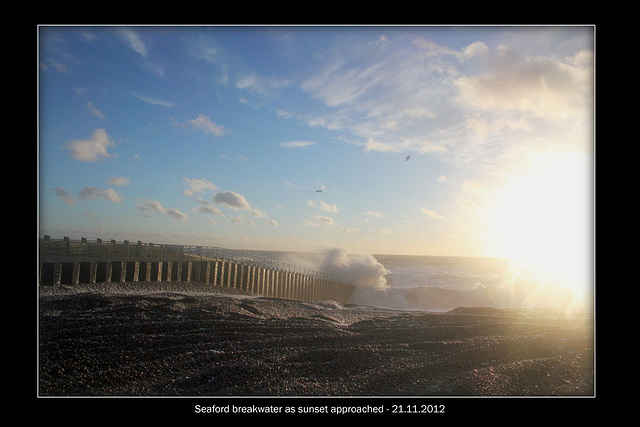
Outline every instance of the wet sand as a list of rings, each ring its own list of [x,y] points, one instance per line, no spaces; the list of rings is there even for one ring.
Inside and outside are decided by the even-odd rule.
[[[334,301],[302,302],[245,295],[226,288],[191,284],[167,283],[103,284],[39,288],[39,396],[594,396],[594,356],[593,323],[589,318],[569,317],[548,312],[486,308],[460,308],[444,313],[403,311],[343,304]]]

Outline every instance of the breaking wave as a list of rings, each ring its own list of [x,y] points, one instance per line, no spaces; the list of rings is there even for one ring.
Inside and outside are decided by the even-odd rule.
[[[363,253],[349,253],[341,248],[331,248],[312,253],[279,253],[279,257],[297,265],[303,265],[331,273],[332,279],[355,286],[350,302],[362,305],[399,309],[434,311],[447,311],[460,307],[524,308],[531,309],[548,308],[562,310],[576,307],[576,299],[570,290],[531,280],[523,275],[514,274],[508,260],[496,258],[381,255],[374,255]],[[584,302],[578,309],[584,309]]]
[[[357,304],[402,309],[437,311],[447,311],[460,307],[486,307],[565,310],[585,309],[585,301],[579,301],[571,290],[534,280],[521,274],[515,274],[508,260],[497,258],[406,256],[375,256],[368,254],[351,254],[340,248],[332,248],[323,252],[319,268],[332,273],[337,280],[356,286],[350,301]]]

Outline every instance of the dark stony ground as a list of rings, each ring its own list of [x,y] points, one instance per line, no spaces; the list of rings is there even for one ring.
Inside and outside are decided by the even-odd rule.
[[[459,308],[446,313],[401,311],[341,304],[333,301],[308,303],[235,294],[224,288],[192,284],[140,283],[43,287],[39,288],[38,396],[530,396],[594,396],[594,335],[592,319],[570,318],[552,313],[481,308]]]

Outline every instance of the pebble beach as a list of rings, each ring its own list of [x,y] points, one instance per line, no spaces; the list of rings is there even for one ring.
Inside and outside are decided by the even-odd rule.
[[[103,283],[68,286],[43,286],[38,289],[38,396],[437,396],[594,396],[594,334],[592,318],[543,311],[498,309],[487,307],[461,307],[445,312],[397,310],[328,301],[304,302],[255,296],[223,287],[190,283]]]

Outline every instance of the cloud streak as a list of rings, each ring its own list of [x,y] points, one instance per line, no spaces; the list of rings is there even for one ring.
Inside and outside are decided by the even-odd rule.
[[[129,28],[121,28],[120,33],[123,39],[130,49],[131,49],[146,59],[148,56],[148,51],[147,47],[140,37],[136,32]]]
[[[152,105],[161,106],[167,108],[172,108],[177,106],[172,102],[140,94],[136,93],[132,93],[133,96],[146,103]]]
[[[315,142],[309,141],[292,141],[288,142],[284,142],[279,145],[283,148],[305,148],[316,144]]]
[[[311,116],[302,111],[295,113],[280,113],[280,117],[305,117],[309,126],[319,126],[345,133],[344,140],[361,147],[364,152],[413,152],[432,155],[447,163],[467,163],[473,160],[479,165],[489,162],[494,166],[497,159],[517,154],[515,141],[522,141],[558,126],[555,132],[566,132],[562,126],[569,120],[579,123],[589,123],[592,117],[593,85],[593,52],[586,48],[565,57],[532,55],[520,46],[509,48],[497,42],[475,41],[459,48],[448,47],[423,37],[414,37],[409,44],[402,38],[387,37],[375,43],[338,45],[327,55],[329,60],[301,84],[302,90],[325,105],[325,112]],[[546,34],[541,30],[536,36],[543,38]]]

